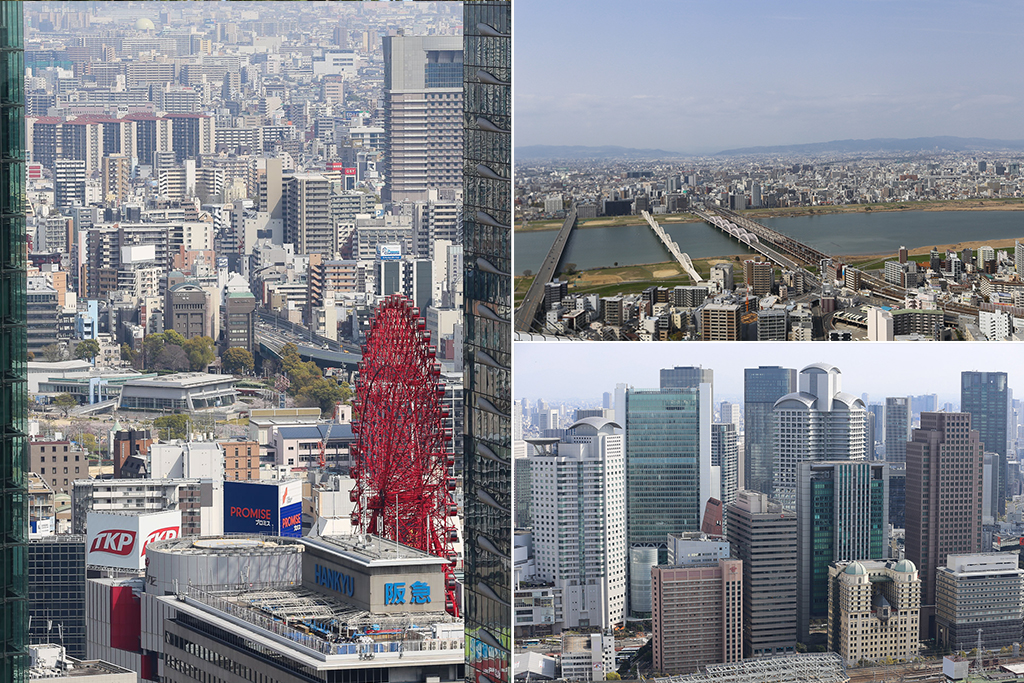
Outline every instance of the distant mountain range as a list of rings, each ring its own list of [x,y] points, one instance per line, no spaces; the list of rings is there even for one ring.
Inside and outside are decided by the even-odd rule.
[[[794,145],[749,147],[720,151],[718,155],[784,154],[859,153],[884,152],[961,151],[1024,150],[1024,140],[1000,140],[981,138],[965,138],[949,136],[935,136],[906,139],[888,138],[876,138],[865,140],[850,139],[816,143]]]
[[[876,138],[864,140],[850,139],[806,144],[750,147],[724,150],[714,156],[730,156],[768,154],[800,154],[813,155],[831,153],[847,154],[856,153],[946,151],[960,152],[975,151],[1024,150],[1024,140],[1001,140],[981,138],[965,138],[950,136],[936,136],[905,139],[891,138]],[[642,149],[617,146],[564,146],[535,145],[515,148],[516,159],[656,159],[701,156],[657,149]]]
[[[680,153],[656,149],[644,149],[628,148],[617,146],[561,146],[536,145],[515,148],[516,159],[602,159],[625,158],[640,159],[673,158],[688,156]]]

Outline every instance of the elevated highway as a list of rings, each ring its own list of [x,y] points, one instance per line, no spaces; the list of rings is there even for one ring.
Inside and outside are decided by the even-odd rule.
[[[573,205],[551,247],[514,318],[514,329],[518,331],[529,332],[533,326],[544,298],[544,285],[552,281],[557,267],[563,256],[565,247],[573,230],[577,226],[578,218],[576,206]]]

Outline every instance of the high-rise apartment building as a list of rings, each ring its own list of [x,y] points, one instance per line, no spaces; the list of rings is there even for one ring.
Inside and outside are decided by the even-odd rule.
[[[1007,425],[1009,393],[1006,372],[978,372],[966,371],[961,373],[961,411],[971,414],[971,425],[978,433],[984,451],[998,456],[993,465],[993,499],[998,508],[992,510],[992,516],[997,517],[1005,514],[1005,501],[1009,496],[1007,454]]]
[[[76,206],[85,206],[86,164],[85,160],[65,159],[55,160],[54,199],[55,206],[60,209]]]
[[[738,304],[720,303],[708,303],[701,310],[700,327],[701,341],[740,341],[740,318],[741,308]]]
[[[921,428],[913,430],[912,439],[907,445],[905,555],[920,569],[922,582],[922,638],[934,632],[935,578],[937,569],[945,564],[950,554],[975,554],[982,550],[983,451],[979,435],[972,425],[972,416],[968,413],[926,413],[921,414]]]
[[[321,254],[331,256],[338,251],[337,234],[331,215],[330,204],[330,182],[325,176],[313,174],[297,174],[284,177],[281,201],[283,211],[284,241],[295,245],[295,254]]]
[[[574,424],[558,444],[549,439],[528,440],[537,450],[530,458],[534,550],[537,578],[562,590],[565,628],[609,628],[625,620],[626,566],[623,439],[620,427],[612,421],[601,418],[587,418]]]
[[[906,397],[887,397],[885,407],[885,458],[886,462],[901,463],[906,462],[906,447],[911,435],[911,421],[912,417],[910,399]]]
[[[842,373],[837,367],[817,362],[802,369],[798,378],[798,390],[779,399],[774,406],[774,446],[775,464],[773,494],[787,509],[795,509],[797,465],[801,462],[812,460],[864,460],[865,456],[866,409],[861,399],[842,391]]]
[[[655,670],[669,674],[691,673],[708,664],[739,662],[743,657],[742,650],[743,568],[741,560],[719,559],[688,564],[664,565],[651,568],[652,598],[652,641],[653,663]]]
[[[5,350],[0,379],[0,483],[0,588],[0,680],[22,681],[28,672],[28,582],[27,553],[28,518],[25,456],[26,450],[27,416],[25,295],[27,285],[25,235],[25,182],[23,19],[21,2],[0,1],[0,72],[4,87],[0,89],[0,126],[6,133],[0,137],[0,233],[4,256],[0,261],[0,298],[11,304],[7,314],[0,319],[0,347]]]
[[[1018,567],[1017,555],[1009,553],[990,553],[970,555],[948,555],[945,566],[938,567],[936,578],[936,635],[939,646],[950,651],[975,649],[980,629],[983,648],[987,650],[1011,647],[1018,642],[1024,625],[1024,571]]]
[[[117,206],[123,201],[127,199],[130,189],[131,167],[131,158],[123,154],[105,155],[102,161],[102,200]]]
[[[748,292],[758,297],[763,297],[771,292],[774,282],[774,270],[772,262],[765,260],[750,260],[744,261],[743,265],[745,282],[748,288]]]
[[[727,535],[735,557],[743,562],[743,654],[744,658],[796,653],[797,633],[797,516],[763,494],[755,491],[740,490],[734,503],[727,508]]]
[[[739,465],[737,424],[729,422],[724,423],[716,423],[711,426],[712,431],[711,448],[711,466],[719,468],[720,494],[719,498],[726,509],[735,499],[738,486],[738,469]]]
[[[849,667],[863,661],[906,661],[919,655],[918,632],[921,615],[921,583],[918,570],[910,560],[904,559],[897,562],[876,560],[845,561],[833,563],[828,569],[828,649],[840,654]]]
[[[465,459],[463,482],[465,502],[464,538],[476,540],[465,545],[465,598],[466,678],[472,682],[511,679],[512,624],[512,553],[511,332],[512,302],[511,287],[511,3],[506,1],[487,0],[463,4],[464,84],[463,126],[466,143],[462,154],[463,182],[464,275]]]
[[[774,431],[774,406],[777,400],[797,389],[797,373],[795,369],[772,366],[744,369],[744,479],[743,488],[771,495],[774,475],[773,437]]]
[[[430,189],[456,188],[462,183],[463,123],[463,41],[454,36],[416,36],[396,35],[383,38],[385,71],[384,84],[385,133],[386,137],[385,166],[386,180],[385,199],[393,201],[426,200]],[[472,72],[467,64],[464,71],[480,84],[504,87],[509,83],[482,66]],[[479,61],[488,59],[487,54],[474,57]]]
[[[829,611],[828,575],[830,562],[853,557],[883,558],[887,556],[888,526],[888,469],[884,463],[840,461],[805,461],[798,464],[797,488],[798,626],[801,642],[806,642],[811,620],[825,617]]]

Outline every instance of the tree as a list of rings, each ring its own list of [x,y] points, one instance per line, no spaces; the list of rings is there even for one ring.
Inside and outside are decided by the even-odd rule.
[[[200,336],[186,340],[180,347],[187,355],[192,371],[205,371],[207,367],[213,362],[216,357],[214,350],[214,343],[212,338],[207,336]]]
[[[318,406],[323,414],[331,414],[336,403],[345,401],[346,397],[344,388],[332,379],[320,377],[316,379],[301,390],[296,395],[300,403],[313,406]]]
[[[526,268],[523,272],[523,277],[528,278],[532,275],[532,270]]]
[[[67,419],[70,409],[78,405],[78,401],[69,393],[62,393],[53,398],[53,405],[60,409],[63,413],[65,418]]]
[[[58,343],[53,343],[43,347],[42,351],[45,359],[50,362],[60,361],[64,356],[64,350]]]
[[[188,356],[184,350],[178,346],[166,343],[152,364],[152,368],[159,370],[186,371],[190,366],[190,361]]]
[[[606,675],[606,680],[612,681],[615,680],[621,680],[621,676],[616,672],[608,672]]]
[[[27,360],[30,361],[34,361],[36,355],[32,352],[30,350],[27,354]]]
[[[75,359],[86,359],[92,361],[100,352],[99,342],[95,339],[87,339],[78,343],[75,348],[74,355]]]
[[[574,263],[566,263],[562,270],[562,274],[569,276],[573,275],[577,270],[577,265]]]
[[[150,369],[155,368],[158,357],[163,350],[166,344],[164,334],[160,333],[147,335],[143,341],[143,358],[145,368]]]
[[[159,438],[164,441],[172,439],[187,439],[188,435],[189,417],[184,414],[175,414],[156,418],[152,425],[158,430]]]
[[[98,451],[99,445],[97,438],[94,434],[87,432],[82,435],[81,442],[88,452],[91,453]]]
[[[182,348],[186,342],[186,338],[174,329],[170,329],[163,333],[164,340],[166,343],[176,345]]]
[[[251,373],[254,367],[254,361],[251,353],[246,349],[239,347],[230,348],[223,353],[221,359],[223,369],[227,372],[233,374],[246,374]]]
[[[139,353],[135,351],[126,343],[122,345],[120,351],[120,357],[122,361],[126,361],[132,363],[134,363],[138,357]]]

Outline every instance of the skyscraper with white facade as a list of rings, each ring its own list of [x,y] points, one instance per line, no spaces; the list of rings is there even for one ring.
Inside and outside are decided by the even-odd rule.
[[[864,460],[866,452],[866,409],[862,399],[842,391],[842,373],[837,367],[822,363],[814,363],[801,370],[798,380],[798,390],[779,399],[774,406],[774,451],[775,455],[774,494],[786,509],[795,510],[797,465],[801,462],[815,460]]]
[[[531,490],[536,578],[551,583],[562,592],[565,628],[609,628],[624,621],[626,604],[626,559],[624,445],[620,427],[614,421],[602,418],[586,418],[575,423],[561,440],[547,439],[529,440],[535,451],[531,456]]]

